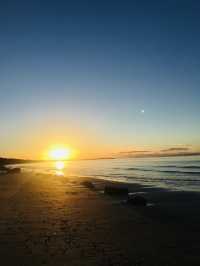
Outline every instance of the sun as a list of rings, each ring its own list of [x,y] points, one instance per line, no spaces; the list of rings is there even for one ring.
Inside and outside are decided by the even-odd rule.
[[[54,148],[50,149],[49,154],[48,152],[48,157],[52,160],[59,161],[63,160],[67,160],[71,158],[71,150],[68,148],[60,147],[58,148]]]

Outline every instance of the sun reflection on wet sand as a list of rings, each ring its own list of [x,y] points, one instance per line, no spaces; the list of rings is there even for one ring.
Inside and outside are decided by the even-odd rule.
[[[64,174],[63,169],[64,171],[65,166],[65,162],[63,161],[56,161],[55,163],[56,175],[61,176],[65,175]]]

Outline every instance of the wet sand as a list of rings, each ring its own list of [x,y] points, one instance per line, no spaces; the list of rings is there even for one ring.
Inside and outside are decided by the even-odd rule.
[[[89,189],[83,186],[81,178],[67,178],[59,175],[25,174],[0,175],[0,257],[2,265],[17,265],[21,266],[30,265],[75,265],[79,266],[84,265],[114,266],[121,265],[139,266],[146,265],[200,265],[200,222],[200,198],[198,193],[167,192],[163,190],[147,188],[136,185],[129,185],[130,192],[146,192],[146,196],[151,204],[147,207],[136,207],[128,206],[123,202],[124,198],[106,196],[101,191],[108,182],[93,180],[96,190]]]

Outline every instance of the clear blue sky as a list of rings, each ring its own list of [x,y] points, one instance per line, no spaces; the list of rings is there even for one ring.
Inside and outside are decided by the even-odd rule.
[[[199,1],[171,1],[69,1],[8,1],[0,4],[0,119],[1,123],[0,140],[0,150],[2,155],[23,157],[28,153],[35,158],[46,145],[55,142],[64,142],[80,149],[82,153],[87,153],[87,149],[93,153],[101,153],[146,147],[163,149],[163,146],[190,145],[195,149],[199,149],[200,145],[199,135],[200,129],[199,117],[200,109],[200,5]]]

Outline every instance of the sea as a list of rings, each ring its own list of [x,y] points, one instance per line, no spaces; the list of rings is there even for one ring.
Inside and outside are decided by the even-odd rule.
[[[48,162],[25,164],[20,165],[22,171],[29,172],[51,174],[55,174],[59,179],[59,176],[70,177],[84,177],[115,181],[117,182],[134,183],[152,187],[166,188],[171,190],[192,191],[200,191],[200,156],[184,156],[180,157],[173,157],[151,158],[137,158],[115,159],[84,160]]]

